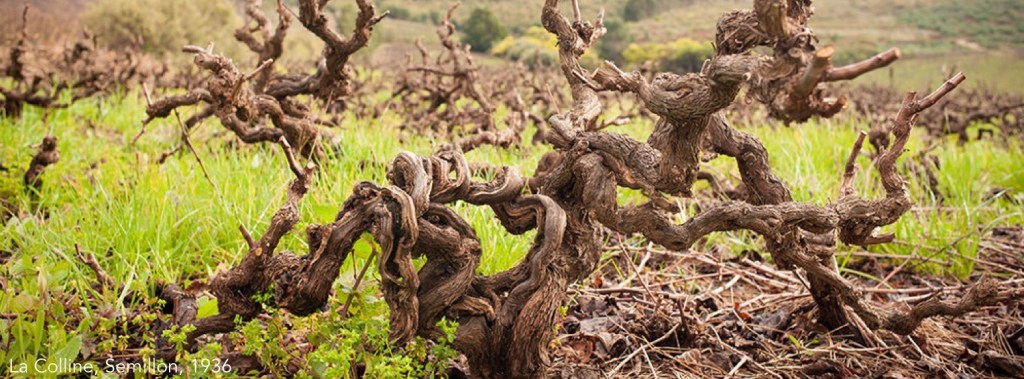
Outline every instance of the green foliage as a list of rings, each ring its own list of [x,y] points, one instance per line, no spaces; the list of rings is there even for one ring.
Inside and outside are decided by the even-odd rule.
[[[931,151],[941,162],[936,174],[945,200],[930,197],[924,181],[912,174],[904,164],[910,157],[926,148],[929,143],[923,131],[916,130],[907,147],[908,151],[898,163],[902,175],[908,179],[908,187],[916,209],[906,214],[892,225],[881,228],[880,233],[895,233],[897,240],[893,243],[872,246],[869,250],[892,255],[915,255],[935,260],[943,264],[920,263],[912,266],[916,270],[966,278],[973,271],[973,263],[981,241],[992,227],[1002,225],[1018,225],[1024,222],[1024,210],[1009,199],[992,200],[989,194],[993,188],[1006,188],[1014,196],[1024,195],[1024,172],[1009,168],[1024,164],[1024,152],[1018,142],[1002,143],[998,138],[975,141],[959,147],[954,136]],[[769,153],[772,168],[791,189],[794,200],[824,204],[836,198],[845,160],[858,130],[867,130],[870,126],[866,122],[813,122],[799,127],[784,127],[780,125],[761,125],[745,129],[762,140]],[[857,161],[861,168],[855,180],[857,193],[868,198],[885,197],[870,158],[862,157]],[[755,235],[747,233],[713,233],[705,246],[725,245],[738,254],[746,249],[757,249],[760,243]],[[711,162],[711,171],[735,170],[734,163],[719,159]],[[848,254],[860,248],[844,246],[837,253],[841,266],[852,259]],[[844,269],[845,274],[856,274]]]
[[[596,48],[602,59],[619,62],[623,60],[623,53],[629,46],[633,42],[633,38],[626,23],[615,20],[609,20],[605,22],[607,32],[599,41]]]
[[[545,0],[478,0],[474,1],[463,1],[462,5],[456,13],[461,15],[468,15],[473,7],[485,8],[491,11],[504,26],[513,34],[518,34],[532,26],[538,25],[540,12]],[[400,7],[408,10],[411,15],[409,20],[421,23],[427,26],[438,25],[446,10],[454,3],[450,0],[374,0],[380,10],[394,9]],[[604,9],[608,11],[606,21],[613,19],[620,19],[619,14],[626,0],[589,0],[580,2],[581,10],[591,20],[600,10]],[[433,28],[425,34],[413,33],[417,36],[422,36],[427,43],[435,42]],[[353,0],[335,1],[328,2],[328,8],[341,6],[345,4],[354,4]],[[390,24],[386,21],[378,25],[378,28],[387,29]],[[460,16],[457,26],[461,29],[465,20],[463,16]],[[667,1],[662,0],[661,3],[673,3],[677,0]],[[568,6],[568,0],[561,3]],[[409,42],[416,40],[412,38]]]
[[[236,140],[214,120],[195,129],[191,137],[215,185],[207,181],[191,153],[175,155],[159,166],[154,160],[181,139],[175,120],[156,120],[137,144],[130,145],[146,103],[139,93],[120,93],[106,98],[78,101],[65,108],[46,111],[29,106],[20,119],[0,118],[0,161],[11,170],[0,173],[0,190],[22,194],[20,179],[35,145],[48,133],[58,137],[62,161],[45,171],[38,204],[50,215],[12,218],[0,223],[0,250],[12,255],[0,263],[6,291],[0,292],[0,313],[14,316],[0,321],[0,362],[17,364],[41,358],[68,356],[80,345],[79,359],[93,359],[141,345],[140,356],[152,357],[158,335],[151,330],[160,306],[150,285],[160,281],[182,283],[187,278],[206,278],[221,265],[234,265],[247,249],[236,228],[241,223],[256,234],[264,230],[283,200],[292,175],[276,145],[237,145],[226,151],[224,142]],[[952,140],[931,150],[941,162],[937,175],[945,202],[930,198],[918,179],[908,178],[916,209],[880,232],[895,232],[897,242],[869,248],[880,253],[924,256],[949,263],[911,268],[963,276],[970,273],[983,235],[994,226],[1024,224],[1024,210],[1011,200],[988,196],[993,187],[1006,188],[1018,202],[1024,195],[1024,153],[1018,140],[1007,142],[1000,137],[959,146]],[[428,377],[442,373],[455,331],[451,323],[441,324],[445,334],[434,342],[420,340],[408,346],[392,346],[388,341],[388,309],[374,286],[372,269],[361,291],[351,291],[352,278],[370,254],[370,242],[361,239],[343,267],[328,308],[334,311],[354,292],[354,300],[346,318],[331,310],[300,318],[271,310],[267,330],[244,326],[238,333],[250,350],[278,365],[299,354],[282,336],[305,336],[313,348],[306,358],[306,377],[407,377]],[[395,114],[372,119],[346,119],[341,127],[330,130],[344,143],[334,149],[301,205],[300,232],[309,223],[329,223],[355,183],[364,179],[385,183],[385,169],[364,162],[387,162],[403,150],[429,155],[436,143],[427,138],[403,131]],[[837,196],[842,167],[857,131],[871,127],[863,121],[812,121],[796,128],[767,123],[745,128],[765,142],[774,170],[792,189],[795,200],[825,204]],[[478,273],[489,274],[509,269],[526,253],[535,234],[508,235],[489,208],[458,203],[452,208],[475,228],[483,249]],[[469,161],[515,166],[528,177],[548,147],[527,145],[517,151],[485,147],[466,153]],[[93,290],[93,272],[74,257],[74,244],[96,255],[100,264],[124,290]],[[735,252],[758,248],[762,243],[753,233],[714,233],[696,250],[724,246]],[[862,157],[855,185],[859,194],[873,198],[885,196],[869,158]],[[634,122],[608,129],[643,140],[651,132],[652,120],[640,117]],[[308,251],[301,233],[291,233],[282,240],[280,250]],[[198,353],[177,352],[188,360],[219,358],[220,346],[208,344]],[[899,167],[928,144],[917,130]],[[708,172],[735,172],[735,161],[720,159],[705,164]],[[548,33],[538,28],[525,35],[554,50]],[[217,313],[215,299],[199,298],[201,317]],[[843,264],[855,248],[839,246],[839,258]],[[694,214],[684,198],[680,222]],[[14,196],[15,205],[26,210],[26,196]],[[620,191],[620,201],[637,200],[626,190]],[[379,93],[367,101],[383,101],[390,93]],[[167,337],[180,338],[182,330],[173,330]],[[127,293],[139,293],[143,298],[132,300]],[[203,376],[200,366],[192,377]],[[536,131],[528,129],[524,141]]]
[[[796,337],[790,334],[785,335],[797,350],[802,352],[807,355],[812,356],[814,352],[810,350],[815,346],[820,344],[820,341],[816,338],[813,339],[805,343]]]
[[[288,366],[290,359],[298,357],[297,348],[286,344],[288,332],[290,328],[285,325],[284,316],[280,311],[274,311],[268,317],[257,319],[238,325],[237,331],[232,333],[233,338],[242,345],[242,353],[256,357],[267,370],[274,376],[280,377],[284,376],[283,368]],[[239,373],[237,374],[244,375],[248,373]]]
[[[530,65],[552,66],[558,63],[557,38],[549,33],[541,27],[535,26],[529,28],[524,36],[508,36],[493,46],[491,52],[493,55],[503,57],[510,60],[517,61],[522,61]]]
[[[458,324],[443,319],[437,324],[443,334],[434,342],[417,337],[406,346],[394,346],[389,339],[389,323],[386,303],[378,298],[357,304],[352,318],[342,318],[335,313],[319,321],[308,337],[317,348],[307,356],[308,376],[327,378],[347,378],[359,376],[377,378],[431,378],[444,377],[450,360],[456,357],[457,353],[452,346]]]
[[[390,6],[386,9],[389,11],[388,17],[399,20],[408,20],[413,19],[413,15],[409,9],[401,6]]]
[[[179,355],[179,356],[186,353],[185,345],[188,333],[195,331],[196,327],[190,324],[180,327],[174,326],[162,332],[162,337],[166,338],[175,348]]]
[[[705,60],[710,58],[715,53],[710,42],[701,42],[687,38],[681,38],[669,43],[654,43],[630,44],[622,54],[628,64],[638,64],[646,62],[653,62],[657,65],[659,70],[681,73],[690,72],[699,72]]]
[[[544,66],[553,66],[558,64],[558,56],[557,37],[550,33],[540,26],[531,26],[523,36],[509,36],[494,45],[490,51],[493,55],[516,61],[521,61],[531,66],[537,65]],[[600,61],[590,50],[581,57],[581,65],[595,67]]]
[[[183,283],[189,278],[206,278],[221,265],[234,265],[247,249],[236,228],[240,222],[256,233],[262,232],[283,200],[292,176],[277,145],[245,145],[229,152],[222,147],[232,139],[215,120],[198,127],[191,136],[215,186],[208,182],[191,154],[173,155],[160,166],[154,161],[181,137],[176,121],[156,120],[137,144],[129,145],[145,107],[141,94],[120,94],[105,98],[77,101],[66,108],[48,111],[28,106],[20,119],[0,118],[0,160],[9,171],[0,171],[0,184],[17,194],[23,193],[21,178],[36,144],[48,133],[57,136],[62,160],[45,171],[38,204],[50,215],[12,218],[0,222],[0,251],[11,254],[10,259],[0,259],[0,273],[7,291],[0,291],[0,313],[16,315],[14,319],[0,319],[0,362],[18,364],[70,352],[76,335],[82,338],[82,359],[101,357],[141,345],[140,356],[153,357],[159,334],[151,330],[161,306],[151,285],[157,281]],[[359,141],[339,146],[323,164],[310,192],[303,200],[301,221],[296,230],[303,230],[307,223],[329,223],[354,184],[362,180],[386,183],[385,168],[360,167],[360,162],[386,162],[403,150],[429,155],[433,148],[428,137],[401,134],[397,117],[387,115],[377,120],[351,120],[333,132],[343,141]],[[322,339],[333,338],[341,326],[355,325],[355,342],[376,334],[377,341],[364,347],[353,367],[390,359],[385,367],[405,366],[397,371],[413,373],[440,372],[446,360],[384,357],[407,354],[404,347],[372,347],[386,344],[387,306],[379,297],[371,269],[343,324],[335,311],[304,318],[284,317],[271,309],[271,325],[288,326],[266,332],[249,329],[250,350],[279,363],[299,353],[284,344],[278,336],[324,330]],[[462,205],[455,207],[487,240],[480,272],[488,274],[507,269],[525,254],[533,235],[509,236],[486,207]],[[513,152],[485,147],[469,153],[472,160],[518,165],[523,173],[530,173],[542,153],[540,149]],[[370,244],[362,239],[343,266],[329,308],[337,309],[350,292],[351,279],[371,252]],[[94,291],[95,275],[74,256],[75,244],[96,255],[101,265],[124,291]],[[178,352],[182,362],[211,362],[209,366],[184,365],[191,377],[215,376],[213,361],[220,356],[220,347],[207,344],[199,353]],[[293,233],[282,239],[280,250],[307,251],[302,233]],[[200,318],[217,313],[216,299],[199,298]],[[440,343],[421,341],[420,346],[433,357],[445,357]],[[29,199],[19,195],[11,199],[19,208],[26,209]],[[255,298],[269,305],[273,297],[266,291]],[[342,354],[355,345],[334,346]],[[182,330],[173,330],[167,337],[180,338]],[[320,345],[322,355],[334,345]],[[144,298],[131,300],[136,292]]]
[[[471,46],[472,51],[484,52],[489,51],[494,44],[507,36],[508,34],[507,30],[490,9],[486,8],[475,8],[468,19],[464,22],[460,29],[464,35],[463,42]]]
[[[633,22],[642,20],[653,16],[657,11],[657,3],[653,0],[628,0],[624,6],[622,13],[625,20]]]
[[[820,46],[831,43],[839,47],[834,62],[839,64],[866,57],[896,45],[905,53],[904,58],[912,58],[916,53],[927,54],[932,62],[948,60],[940,55],[959,49],[953,38],[932,32],[934,23],[916,20],[905,16],[907,10],[928,9],[933,5],[947,3],[964,4],[969,14],[997,0],[989,0],[973,3],[966,0],[862,1],[857,4],[857,12],[849,12],[849,1],[833,0],[816,0],[812,26],[821,40]],[[627,21],[637,42],[667,42],[683,36],[701,40],[714,36],[716,20],[725,12],[752,7],[750,1],[737,1],[653,0],[655,7],[654,16],[630,23],[622,13],[630,0],[589,0],[580,3],[585,19],[592,19],[602,9],[607,10],[605,21]],[[376,0],[380,10],[391,9],[393,5],[408,9],[417,25],[412,22],[384,22],[378,25],[379,30],[387,30],[394,39],[404,42],[412,42],[416,39],[406,35],[425,36],[424,41],[428,43],[435,41],[432,27],[451,3],[447,0]],[[464,2],[464,4],[489,8],[507,28],[511,34],[521,34],[538,23],[543,0],[495,1]],[[987,28],[1008,24],[1001,22],[996,24],[979,17],[947,19],[946,23],[967,24],[971,28]],[[352,1],[330,1],[327,8],[352,4]],[[564,15],[572,17],[567,2],[562,1]],[[982,78],[975,73],[968,82]],[[1002,4],[1015,2],[1013,0],[1002,0]],[[1009,8],[1006,13],[1014,12],[1014,8]],[[633,1],[641,4],[647,1]]]
[[[178,56],[183,45],[190,44],[204,46],[211,42],[215,43],[220,51],[239,51],[233,37],[234,29],[241,25],[241,20],[235,11],[230,0],[188,1],[144,0],[100,0],[90,5],[83,16],[84,22],[98,37],[101,42],[112,47],[137,47],[148,53],[163,56]]]
[[[252,300],[257,303],[262,305],[266,309],[275,308],[274,299],[275,292],[272,284],[262,291],[254,294],[251,297]]]
[[[333,2],[327,4],[333,8],[329,8],[333,10],[335,22],[335,29],[342,33],[348,33],[354,29],[356,24],[356,18],[358,13],[358,9],[353,2]],[[384,9],[391,9],[389,6]]]
[[[1004,44],[1020,45],[1024,43],[1024,25],[1021,21],[1024,16],[1024,2],[1017,0],[954,0],[927,7],[912,7],[898,15],[900,20],[924,29],[937,31],[950,38],[960,38],[979,43],[987,47],[997,47]]]

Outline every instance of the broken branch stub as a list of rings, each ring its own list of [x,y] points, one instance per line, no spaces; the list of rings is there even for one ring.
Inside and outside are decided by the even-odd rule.
[[[0,85],[0,106],[8,117],[19,117],[25,105],[30,105],[45,108],[63,108],[75,101],[89,97],[105,95],[118,88],[128,86],[132,83],[166,79],[167,69],[135,51],[125,50],[102,49],[97,46],[94,36],[86,30],[78,41],[64,49],[51,51],[32,41],[28,32],[29,6],[26,5],[22,13],[22,27],[17,41],[12,47],[8,56],[9,62],[3,73],[13,79]],[[59,100],[64,92],[71,94],[68,102]]]
[[[822,322],[830,328],[842,327],[855,318],[872,329],[899,329],[908,323],[891,321],[907,315],[881,312],[862,302],[859,291],[837,273],[832,252],[836,234],[843,243],[862,245],[889,242],[893,236],[877,236],[872,233],[878,227],[894,223],[911,205],[902,179],[895,170],[895,160],[902,154],[914,118],[963,81],[963,75],[957,75],[922,100],[909,93],[890,129],[896,144],[876,161],[887,196],[878,200],[863,199],[850,192],[827,206],[793,202],[790,192],[769,167],[767,151],[756,137],[733,129],[718,112],[733,101],[742,84],[750,81],[757,91],[759,75],[779,69],[780,56],[760,57],[740,53],[758,44],[795,44],[802,36],[791,33],[795,26],[803,26],[809,13],[796,8],[761,7],[767,2],[755,1],[755,11],[760,18],[786,16],[762,30],[733,24],[731,31],[750,30],[746,38],[735,38],[737,45],[721,44],[719,53],[707,63],[701,73],[681,75],[661,73],[649,83],[638,73],[625,73],[609,62],[589,76],[577,69],[563,70],[574,94],[573,111],[551,117],[554,133],[548,140],[558,149],[546,168],[531,180],[531,188],[569,204],[564,194],[580,194],[587,213],[607,228],[627,234],[640,233],[657,243],[675,250],[686,249],[709,232],[747,229],[763,235],[776,262],[784,267],[799,268],[807,273]],[[706,150],[736,158],[748,195],[745,202],[727,201],[705,210],[681,225],[672,222],[673,205],[664,198],[664,194],[687,196],[699,170],[699,153]],[[646,108],[660,117],[647,144],[613,133],[583,131],[574,121],[590,118],[595,107],[591,92],[609,90],[635,93]],[[812,55],[806,70],[790,70],[776,78],[785,85],[776,89],[803,99],[830,71],[831,47]],[[616,204],[616,186],[642,189],[651,201],[642,205],[621,207]],[[719,26],[743,20],[753,22],[756,18],[729,13]],[[563,66],[578,67],[573,54],[563,44]],[[836,78],[853,77],[850,72],[878,66],[872,63],[838,72]],[[558,20],[556,7],[546,7],[544,18]],[[551,31],[562,38],[559,27],[550,27]],[[791,47],[808,46],[808,39]],[[790,58],[805,57],[796,50]],[[787,106],[778,110],[796,110]]]
[[[23,178],[23,182],[27,190],[37,193],[42,187],[42,181],[41,176],[47,166],[53,165],[59,161],[60,157],[57,147],[57,138],[54,136],[45,136],[38,151],[33,157],[28,168],[25,173]]]
[[[460,3],[454,3],[442,17],[435,33],[443,49],[435,55],[431,54],[423,44],[421,39],[417,39],[416,46],[420,52],[418,61],[411,55],[407,55],[407,63],[398,71],[391,97],[385,102],[374,107],[374,117],[389,109],[396,109],[403,119],[402,128],[411,129],[420,134],[435,135],[451,141],[446,147],[468,152],[485,144],[505,148],[520,145],[523,132],[531,121],[542,132],[543,120],[530,109],[532,104],[523,99],[532,95],[542,106],[551,107],[554,99],[537,86],[531,84],[522,65],[497,69],[476,64],[468,46],[458,41],[455,35],[456,29],[453,15]],[[495,117],[498,109],[503,103],[508,110],[504,129],[500,129]],[[542,80],[549,71],[535,67],[531,73],[534,80]]]
[[[351,55],[366,46],[372,34],[373,27],[389,14],[386,10],[383,14],[376,14],[376,8],[372,0],[355,0],[359,10],[356,19],[356,24],[351,36],[343,36],[332,28],[324,11],[328,0],[299,0],[299,22],[326,44],[318,62],[316,72],[307,76],[296,77],[280,76],[274,78],[267,88],[266,93],[276,98],[290,97],[302,94],[312,95],[324,102],[330,104],[349,95],[351,91],[352,70],[348,63]]]
[[[195,55],[194,63],[199,67],[208,71],[211,75],[202,88],[193,89],[185,94],[169,96],[147,105],[147,117],[144,124],[158,118],[168,117],[176,108],[203,103],[207,104],[210,113],[218,118],[224,126],[245,143],[275,142],[283,136],[302,155],[308,157],[323,155],[320,144],[321,132],[313,123],[308,111],[296,107],[291,99],[280,99],[256,92],[245,84],[260,72],[265,71],[272,61],[266,61],[250,74],[243,74],[230,59],[206,49],[194,46],[187,46],[182,50]],[[265,119],[269,120],[274,127],[260,126],[260,122]]]
[[[206,105],[199,113],[189,119],[189,126],[208,116],[216,116],[225,127],[246,143],[276,142],[283,135],[301,156],[322,158],[321,132],[316,126],[311,111],[294,98],[301,95],[310,95],[330,105],[340,101],[351,94],[352,69],[348,64],[350,56],[367,45],[373,28],[388,12],[378,15],[372,0],[356,0],[359,10],[354,31],[347,37],[333,31],[323,11],[327,1],[304,0],[299,2],[299,20],[303,26],[323,41],[326,45],[314,73],[301,75],[288,75],[277,73],[273,66],[283,53],[283,42],[291,22],[290,12],[281,1],[277,2],[278,23],[275,29],[260,7],[258,1],[248,1],[245,14],[256,24],[252,27],[244,26],[236,31],[235,36],[257,55],[260,63],[252,72],[243,74],[231,60],[212,51],[212,46],[206,49],[187,45],[182,51],[195,54],[194,64],[210,74],[203,86],[183,95],[173,95],[157,101],[147,107],[147,118],[144,125],[154,119],[166,117],[176,108],[201,103]],[[264,120],[269,120],[273,127],[263,126]]]
[[[750,72],[753,78],[750,84],[749,93],[754,99],[768,107],[769,116],[787,122],[803,122],[814,116],[831,117],[843,109],[847,101],[845,97],[832,97],[823,84],[829,82],[851,80],[863,74],[889,65],[900,57],[900,50],[893,48],[860,62],[841,67],[833,67],[831,60],[836,48],[831,45],[819,48],[815,46],[816,38],[814,31],[806,25],[813,12],[810,0],[753,0],[753,10],[740,10],[727,13],[718,21],[715,42],[716,56],[745,54],[760,46],[771,48],[773,53],[768,64]]]
[[[744,84],[759,86],[758,75],[779,67],[779,58],[740,54],[756,44],[810,46],[802,31],[810,14],[808,2],[755,1],[754,11],[728,13],[719,24],[764,19],[778,21],[733,37],[735,44],[725,43],[699,74],[659,74],[649,81],[639,74],[623,72],[610,63],[590,75],[579,66],[579,57],[603,32],[602,19],[585,23],[577,10],[572,21],[561,15],[556,0],[547,0],[542,14],[544,27],[558,37],[562,72],[572,91],[572,109],[550,117],[551,131],[544,136],[556,149],[545,156],[532,179],[523,179],[513,167],[495,168],[491,182],[472,182],[468,163],[458,149],[444,149],[429,158],[403,152],[390,164],[387,186],[359,182],[332,223],[307,227],[308,254],[276,253],[278,242],[298,221],[298,203],[309,188],[313,167],[301,168],[288,156],[294,175],[286,200],[259,241],[248,241],[249,251],[237,266],[216,276],[209,287],[218,299],[220,314],[199,320],[188,342],[193,345],[200,335],[232,330],[234,318],[251,319],[263,310],[252,296],[273,287],[275,305],[299,316],[314,313],[325,304],[341,266],[361,234],[368,231],[382,248],[378,265],[384,297],[390,307],[391,339],[401,345],[416,336],[438,337],[437,323],[442,317],[459,322],[454,346],[467,356],[473,377],[538,377],[550,363],[548,351],[559,306],[566,300],[568,286],[595,271],[602,247],[597,230],[603,227],[625,234],[642,234],[653,242],[674,250],[685,250],[711,232],[749,230],[764,236],[768,249],[780,267],[804,270],[822,322],[831,329],[853,324],[867,326],[866,334],[881,329],[910,333],[925,317],[961,314],[983,305],[1013,300],[988,283],[980,283],[961,303],[952,305],[930,300],[903,312],[874,309],[837,270],[833,254],[835,240],[860,245],[888,242],[892,237],[874,235],[876,228],[894,223],[912,205],[894,163],[903,153],[916,115],[936,103],[965,79],[960,74],[923,99],[909,92],[888,132],[895,142],[874,163],[887,194],[881,199],[863,199],[845,184],[840,198],[826,205],[794,202],[788,188],[770,168],[767,150],[758,138],[731,127],[719,111],[732,103]],[[482,245],[473,228],[447,205],[457,201],[491,208],[507,232],[520,234],[535,228],[538,232],[524,259],[508,270],[490,276],[476,275]],[[691,196],[704,151],[735,157],[747,194],[744,201],[722,201],[679,224],[673,222],[679,210],[669,196]],[[592,127],[604,108],[597,92],[607,90],[634,93],[647,110],[660,117],[647,143]],[[819,93],[817,84],[830,73],[827,49],[808,71],[790,70],[776,78],[782,91]],[[641,190],[650,200],[640,205],[619,206],[616,193],[619,186]],[[180,97],[180,102],[197,102],[207,97],[244,110],[243,99],[220,99],[217,91]],[[222,71],[226,85],[236,84],[240,74],[212,58],[205,63]],[[322,3],[302,2],[312,15],[322,10]],[[841,174],[849,181],[855,170],[855,157]],[[421,269],[415,271],[414,257],[427,258]],[[257,95],[256,111],[269,109]],[[303,24],[320,22],[305,15]],[[322,38],[341,38],[322,31]]]
[[[470,182],[467,163],[458,151],[444,151],[429,158],[403,152],[395,160],[388,175],[391,185],[383,187],[367,182],[358,183],[333,223],[308,227],[309,253],[300,257],[288,252],[276,253],[277,241],[298,222],[297,204],[309,186],[312,168],[306,168],[289,186],[288,200],[274,216],[268,228],[237,266],[217,275],[209,285],[218,300],[220,314],[196,321],[196,330],[187,336],[193,345],[201,335],[231,331],[234,318],[251,319],[263,310],[252,296],[273,287],[275,305],[297,315],[307,315],[320,309],[326,302],[341,265],[362,233],[370,232],[382,247],[379,262],[382,290],[391,310],[391,338],[401,345],[416,336],[437,337],[436,324],[444,317],[460,322],[455,346],[468,354],[474,372],[487,377],[531,377],[546,365],[546,344],[553,336],[552,324],[568,284],[589,273],[597,259],[597,246],[591,229],[587,245],[563,234],[569,221],[561,205],[545,195],[521,195],[525,182],[513,168],[500,168],[491,183]],[[475,275],[481,254],[480,243],[471,226],[444,204],[460,201],[492,207],[506,228],[518,234],[537,227],[539,233],[525,260],[508,271],[491,276]],[[425,256],[428,260],[417,273],[412,263],[413,256]],[[191,308],[175,309],[175,319],[191,320],[180,312],[195,312]],[[589,268],[577,268],[580,256],[587,256]],[[587,246],[591,250],[583,255],[578,247]]]

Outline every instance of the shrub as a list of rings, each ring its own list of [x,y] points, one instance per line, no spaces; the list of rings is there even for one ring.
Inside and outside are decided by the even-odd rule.
[[[638,21],[652,16],[658,11],[654,0],[630,0],[623,6],[623,18],[628,21]]]
[[[410,11],[406,8],[398,6],[394,6],[389,8],[390,14],[389,12],[389,17],[400,20],[408,20],[412,19],[412,15]]]
[[[444,319],[437,324],[442,334],[432,341],[418,337],[405,346],[397,346],[389,340],[390,325],[387,318],[372,316],[387,313],[387,304],[383,301],[375,301],[354,303],[359,309],[349,318],[344,318],[335,313],[313,324],[314,329],[308,336],[315,349],[307,357],[307,366],[298,376],[338,378],[351,377],[357,366],[362,366],[364,378],[400,378],[404,377],[431,378],[443,377],[451,361],[458,355],[453,346],[458,324]],[[263,342],[256,339],[245,338],[246,348],[252,340],[262,346],[279,342],[281,338]],[[259,323],[251,320],[249,324]]]
[[[654,62],[660,70],[676,72],[696,72],[700,70],[705,60],[710,58],[714,52],[712,45],[707,42],[701,42],[686,38],[682,38],[669,43],[656,43],[630,44],[623,53],[623,57],[628,64],[637,64],[647,62]]]
[[[614,61],[622,61],[623,57],[623,53],[628,46],[632,43],[632,36],[629,31],[627,24],[616,20],[609,20],[604,23],[607,31],[606,35],[602,37],[596,47],[602,59]]]
[[[127,47],[138,48],[145,52],[160,56],[179,55],[182,47],[188,44],[204,46],[211,42],[215,43],[220,51],[237,51],[238,47],[233,38],[234,29],[241,25],[241,20],[235,12],[231,0],[185,1],[143,0],[98,0],[87,9],[83,16],[84,22],[95,33],[101,43],[111,47]]]
[[[493,46],[490,51],[492,55],[503,57],[515,61],[521,61],[531,66],[536,64],[544,66],[553,66],[558,64],[558,57],[557,38],[539,26],[531,26],[523,36],[508,36]],[[598,58],[595,54],[587,53],[581,59],[581,64],[588,67],[596,67],[599,62]]]
[[[492,45],[501,40],[507,36],[507,29],[502,25],[493,12],[488,9],[482,8],[477,8],[472,11],[470,16],[466,21],[461,29],[464,35],[463,42],[470,45],[473,51],[485,52],[491,50]]]

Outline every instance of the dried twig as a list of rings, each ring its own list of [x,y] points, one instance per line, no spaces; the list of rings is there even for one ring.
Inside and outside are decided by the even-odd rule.
[[[91,253],[83,253],[77,243],[74,246],[76,254],[76,257],[90,268],[96,276],[99,288],[108,289],[115,289],[115,282],[110,276],[99,264],[95,256]]]

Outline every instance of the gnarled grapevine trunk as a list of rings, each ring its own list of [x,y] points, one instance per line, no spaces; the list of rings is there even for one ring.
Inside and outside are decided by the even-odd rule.
[[[283,52],[283,41],[291,22],[290,12],[280,0],[277,5],[279,20],[277,28],[271,31],[270,22],[259,8],[258,2],[248,2],[245,13],[257,23],[252,30],[244,27],[236,31],[235,36],[257,54],[261,62],[252,72],[243,74],[231,60],[212,51],[212,46],[206,49],[187,45],[182,51],[195,54],[195,65],[211,74],[204,87],[193,89],[186,94],[169,96],[147,105],[147,117],[143,122],[143,127],[154,119],[168,117],[180,107],[203,103],[206,107],[188,120],[188,127],[205,118],[215,116],[245,143],[275,142],[283,137],[304,156],[322,157],[321,132],[316,126],[310,110],[294,97],[302,95],[311,95],[327,104],[339,101],[351,93],[351,69],[348,65],[349,57],[368,43],[373,27],[386,16],[388,12],[378,15],[372,0],[355,0],[359,8],[354,33],[348,37],[340,35],[330,27],[323,12],[328,1],[304,0],[299,2],[299,19],[303,26],[323,41],[326,45],[315,73],[307,75],[284,75],[274,72],[274,64]],[[263,120],[269,120],[273,127],[262,126]],[[255,31],[260,31],[261,39],[253,35]]]
[[[832,248],[837,239],[846,244],[865,245],[889,242],[893,237],[874,235],[875,229],[893,223],[912,206],[903,180],[895,170],[895,162],[903,153],[916,115],[953,90],[965,77],[959,74],[922,99],[908,92],[888,130],[894,143],[874,160],[886,193],[882,199],[862,199],[851,185],[864,135],[855,142],[843,176],[840,198],[826,205],[793,202],[788,188],[770,169],[767,150],[756,137],[732,128],[719,111],[733,102],[743,86],[772,93],[767,104],[777,118],[801,121],[812,115],[830,115],[838,103],[823,98],[820,83],[850,78],[894,59],[884,57],[851,67],[831,68],[828,48],[816,53],[806,29],[810,1],[754,1],[754,10],[729,13],[719,22],[718,51],[699,74],[658,74],[651,81],[638,73],[625,73],[610,62],[591,74],[583,72],[578,59],[604,32],[602,19],[584,21],[574,0],[574,20],[562,16],[556,0],[546,0],[542,15],[543,26],[558,37],[560,67],[571,89],[573,101],[570,111],[550,117],[551,130],[544,137],[556,150],[545,156],[532,179],[524,179],[511,167],[496,168],[491,182],[471,182],[469,164],[455,145],[428,157],[403,152],[391,163],[386,187],[367,182],[358,183],[333,222],[307,228],[309,252],[303,256],[275,251],[279,240],[298,222],[298,203],[308,190],[314,166],[298,167],[284,138],[279,137],[296,177],[289,188],[288,199],[259,241],[252,241],[241,263],[211,280],[211,288],[219,300],[220,314],[197,321],[188,341],[193,345],[200,335],[231,330],[235,316],[250,320],[262,310],[251,296],[273,287],[275,305],[300,316],[315,312],[325,303],[340,267],[359,235],[369,231],[382,248],[378,267],[383,295],[390,308],[391,340],[402,345],[416,336],[436,337],[436,323],[443,317],[459,322],[455,345],[468,358],[473,377],[538,377],[549,364],[548,350],[558,307],[565,301],[567,286],[590,275],[599,261],[598,227],[626,234],[640,233],[655,243],[676,250],[685,250],[713,231],[750,230],[763,236],[777,264],[806,273],[823,322],[831,327],[856,324],[865,338],[880,328],[907,335],[925,318],[937,315],[958,315],[980,306],[1013,300],[986,281],[975,287],[958,305],[928,300],[903,313],[872,308],[835,267]],[[488,276],[475,275],[482,247],[472,227],[447,205],[457,201],[491,207],[506,230],[517,235],[537,228],[537,237],[523,260],[507,271]],[[735,157],[747,192],[744,201],[722,201],[677,224],[672,214],[679,211],[668,196],[690,196],[704,151]],[[636,94],[643,106],[660,117],[647,143],[594,127],[603,107],[597,92],[609,90]],[[641,190],[650,200],[641,205],[619,206],[616,199],[619,186]],[[774,46],[774,56],[755,56],[747,52],[756,45]],[[220,96],[211,91],[191,93],[181,101]],[[223,70],[227,84],[239,84],[237,71]],[[426,263],[417,272],[412,258],[426,256]],[[176,315],[176,320],[195,320],[187,315]],[[194,307],[182,306],[180,312],[194,312]]]
[[[0,86],[0,107],[6,116],[18,118],[26,104],[43,108],[63,108],[75,101],[94,96],[104,95],[117,88],[123,87],[135,82],[155,80],[167,73],[166,67],[160,67],[132,50],[118,51],[98,48],[94,36],[87,31],[83,32],[81,39],[68,48],[58,51],[49,51],[31,40],[28,30],[30,7],[25,5],[22,15],[22,27],[16,43],[12,46],[8,56],[9,63],[2,73],[13,80]],[[70,93],[70,101],[61,101],[60,97],[66,91]]]

